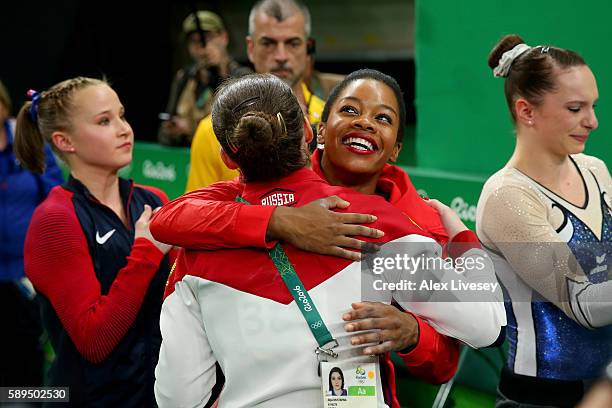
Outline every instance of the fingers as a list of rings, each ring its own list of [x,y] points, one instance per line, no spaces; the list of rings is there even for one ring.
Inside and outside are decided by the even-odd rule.
[[[399,327],[398,321],[392,318],[371,318],[367,319],[364,319],[356,322],[352,322],[345,325],[345,330],[348,332],[357,332],[367,330],[390,329],[395,329]]]
[[[402,313],[393,306],[377,302],[357,302],[352,304],[352,310],[348,311],[342,316],[343,320],[348,321],[371,318],[386,317],[395,312]],[[349,331],[355,331],[354,329]]]
[[[384,236],[384,232],[380,230],[373,228],[368,227],[361,225],[356,225],[348,224],[344,223],[337,226],[336,231],[337,235],[352,236],[357,236],[357,235],[366,237],[377,238]]]
[[[397,342],[394,338],[393,332],[388,330],[379,330],[371,332],[364,333],[351,337],[351,345],[356,346],[370,344],[362,350],[364,355],[370,355],[383,354],[391,351],[395,351],[397,347]]]
[[[152,209],[150,205],[146,204],[144,205],[144,209],[140,217],[139,216],[139,221],[141,220],[145,221],[149,221],[152,215]]]
[[[344,200],[339,197],[334,195],[323,199],[319,200],[320,205],[327,209],[338,208],[347,208],[350,204],[350,203]]]
[[[380,343],[375,345],[370,345],[363,350],[365,355],[379,354],[391,351],[402,350],[418,341],[418,324],[412,315],[403,312],[393,306],[377,302],[358,302],[351,305],[352,309],[341,317],[348,322],[345,326],[346,332],[359,332],[351,337],[351,345],[358,345]]]
[[[336,212],[338,220],[344,223],[360,224],[365,223],[369,223],[373,222],[377,220],[376,216],[371,214],[357,213],[352,213],[348,212],[344,213],[340,212]]]
[[[454,213],[454,211],[452,211],[450,207],[438,200],[434,199],[428,199],[430,200],[425,200],[425,203],[436,210],[437,211],[442,215],[446,213]]]
[[[364,356],[365,355],[375,355],[384,354],[388,352],[395,351],[396,351],[397,347],[396,347],[394,342],[392,341],[386,341],[382,343],[377,345],[371,346],[366,347],[363,351]]]
[[[411,335],[407,335],[406,330],[392,319],[385,318],[379,319],[368,319],[357,324],[353,323],[348,324],[347,326],[354,326],[355,329],[368,328],[366,331],[361,331],[357,334],[353,335],[350,340],[352,346],[368,345],[363,351],[363,355],[370,355],[401,350],[416,343],[418,337]],[[385,326],[391,326],[386,329]]]
[[[352,251],[336,246],[332,246],[327,254],[330,255],[335,256],[354,261],[360,261],[361,259],[361,253],[359,252]]]
[[[365,246],[366,242],[353,238],[341,236],[333,243],[336,245],[343,248],[347,248],[358,249],[358,250]]]
[[[376,216],[368,214],[354,213],[335,213],[338,221],[345,224],[356,224],[371,223],[377,220]]]
[[[377,330],[359,334],[351,337],[351,345],[375,344],[384,342],[385,341],[391,341],[392,337],[391,335],[391,331],[387,330]]]
[[[431,207],[432,207],[437,210],[440,211],[446,206],[439,201],[440,200],[432,199],[427,199],[429,200],[425,200],[425,203]]]
[[[362,252],[358,252],[349,250],[342,247],[336,246],[331,246],[328,250],[322,251],[323,254],[328,255],[337,256],[346,259],[354,261],[361,261],[363,257],[362,253],[369,252],[376,252],[377,249],[371,249],[372,245],[366,242],[355,240],[358,244],[354,245],[360,245]],[[354,248],[359,249],[359,246],[355,246]]]

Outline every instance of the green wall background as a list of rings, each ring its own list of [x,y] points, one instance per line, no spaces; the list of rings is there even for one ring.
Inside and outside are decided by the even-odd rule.
[[[612,38],[612,3],[605,0],[590,0],[579,2],[568,0],[474,0],[467,2],[448,0],[416,0],[416,21],[416,102],[417,113],[416,156],[418,167],[489,175],[503,166],[513,151],[514,135],[503,93],[503,79],[495,78],[487,64],[488,53],[499,38],[506,34],[517,33],[530,45],[548,44],[575,50],[583,56],[597,77],[600,97],[597,110],[600,127],[592,134],[587,144],[586,153],[598,156],[610,166],[612,162],[612,54],[608,39]]]

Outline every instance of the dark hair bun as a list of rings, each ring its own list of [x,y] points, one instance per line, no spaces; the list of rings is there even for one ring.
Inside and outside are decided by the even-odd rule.
[[[250,152],[257,149],[261,152],[269,152],[274,146],[278,145],[279,140],[282,136],[280,133],[280,126],[276,117],[263,112],[249,112],[240,118],[234,132],[233,139],[240,148]]]
[[[493,69],[498,66],[499,61],[504,53],[512,49],[519,44],[524,43],[523,39],[517,34],[511,34],[505,36],[501,38],[491,51],[488,58],[488,66]]]
[[[246,182],[261,182],[283,177],[305,166],[309,159],[303,142],[304,134],[304,116],[296,97],[287,83],[270,74],[254,74],[231,79],[219,87],[212,111],[213,130],[225,153],[240,167],[242,179]]]

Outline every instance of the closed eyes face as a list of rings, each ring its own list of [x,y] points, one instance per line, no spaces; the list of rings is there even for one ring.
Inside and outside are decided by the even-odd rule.
[[[401,147],[397,142],[397,135],[399,127],[399,109],[398,102],[392,89],[382,82],[372,79],[358,79],[349,84],[340,94],[332,106],[327,122],[321,125],[320,133],[325,142],[324,161],[347,172],[362,173],[375,173],[380,172],[383,166],[389,161],[395,161]]]
[[[538,139],[556,153],[561,155],[574,154],[582,152],[590,133],[598,127],[598,122],[595,110],[598,98],[598,93],[596,81],[590,69],[585,64],[559,72],[556,79],[556,90],[544,95],[542,103],[534,109],[534,121]]]

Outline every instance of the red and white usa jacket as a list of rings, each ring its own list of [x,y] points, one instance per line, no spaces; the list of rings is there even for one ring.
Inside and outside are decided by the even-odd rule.
[[[25,242],[25,271],[38,293],[43,325],[47,332],[56,355],[48,374],[48,385],[70,387],[70,406],[105,407],[113,406],[130,407],[154,406],[153,384],[154,380],[153,371],[156,365],[161,341],[159,318],[163,293],[173,259],[171,254],[165,255],[149,240],[142,237],[134,238],[136,222],[143,212],[145,203],[155,208],[168,201],[166,195],[157,188],[135,185],[129,180],[119,178],[119,189],[127,220],[127,225],[109,208],[98,201],[80,181],[71,176],[64,185],[55,187],[34,213]]]

